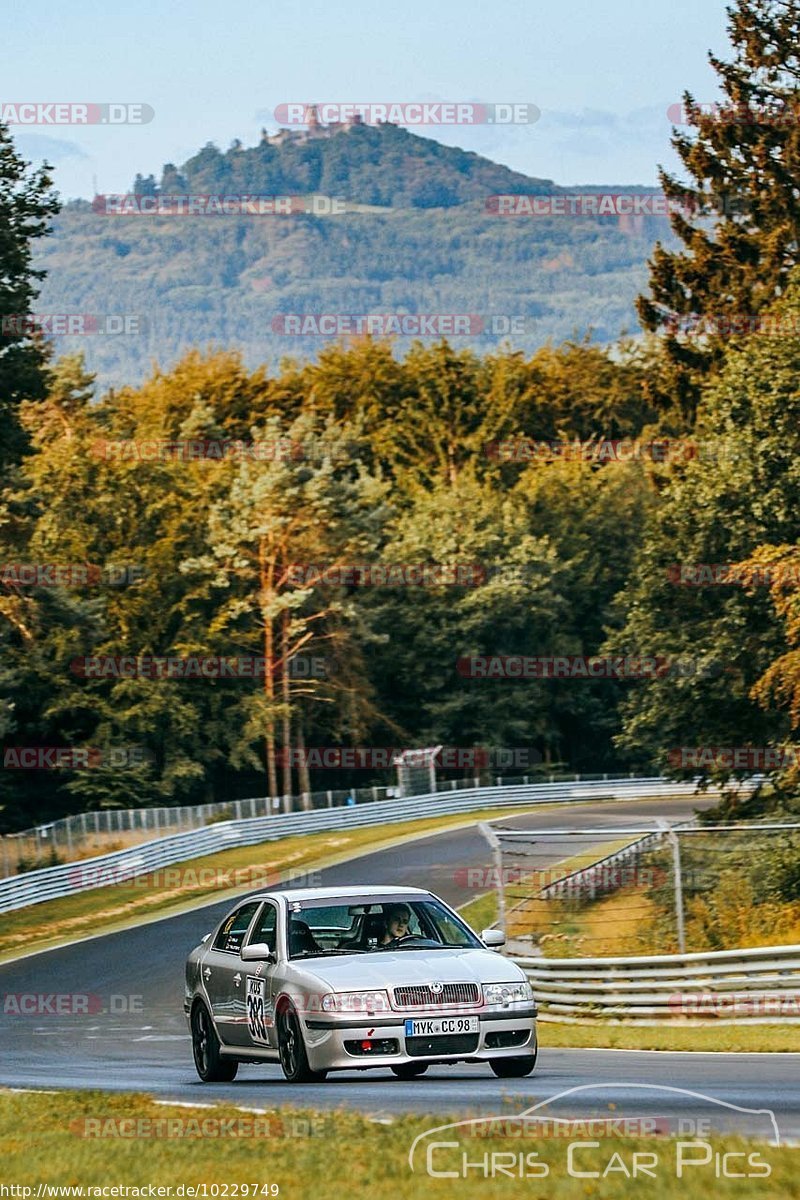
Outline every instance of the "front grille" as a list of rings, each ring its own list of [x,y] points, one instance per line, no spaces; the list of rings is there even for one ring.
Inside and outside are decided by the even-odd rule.
[[[426,1057],[433,1055],[464,1054],[476,1052],[478,1045],[479,1033],[462,1035],[445,1035],[429,1037],[407,1037],[405,1041],[406,1051],[409,1056]]]
[[[427,1007],[435,1005],[477,1005],[480,1000],[480,992],[477,984],[471,983],[446,983],[441,992],[433,992],[427,985],[409,986],[394,989],[394,998],[395,1006],[400,1008]]]

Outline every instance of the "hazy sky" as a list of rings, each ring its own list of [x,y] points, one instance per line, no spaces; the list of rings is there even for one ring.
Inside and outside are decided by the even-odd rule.
[[[142,102],[156,110],[149,125],[12,128],[25,156],[55,163],[57,185],[65,198],[92,195],[94,177],[100,192],[128,191],[135,172],[158,174],[165,161],[182,162],[209,140],[226,149],[233,137],[254,144],[261,126],[278,128],[270,113],[278,103],[296,101],[471,101],[533,103],[543,112],[536,124],[515,127],[423,128],[416,132],[476,151],[523,172],[563,183],[656,183],[656,163],[674,166],[667,109],[687,87],[699,101],[719,98],[706,50],[728,53],[723,0],[673,0],[657,5],[627,0],[411,0],[392,5],[361,0],[298,0],[294,3],[255,0],[239,5],[227,0],[139,0],[135,5],[63,0],[2,0],[3,30],[0,57],[0,102]]]

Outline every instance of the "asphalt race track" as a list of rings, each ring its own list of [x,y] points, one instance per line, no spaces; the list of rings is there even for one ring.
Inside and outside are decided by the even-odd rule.
[[[597,1115],[656,1116],[685,1121],[683,1132],[691,1134],[690,1120],[708,1120],[712,1129],[737,1129],[774,1140],[774,1128],[768,1113],[738,1110],[772,1110],[782,1141],[800,1139],[800,1054],[723,1055],[602,1050],[544,1049],[534,1074],[525,1080],[500,1081],[486,1067],[434,1066],[420,1079],[406,1083],[383,1071],[335,1073],[323,1084],[287,1085],[278,1066],[243,1065],[234,1083],[204,1085],[196,1078],[182,1005],[184,956],[232,905],[230,898],[219,904],[0,965],[0,994],[91,994],[90,1015],[3,1015],[0,1025],[0,1085],[21,1088],[81,1088],[146,1091],[167,1100],[209,1104],[222,1099],[253,1107],[284,1104],[322,1109],[349,1105],[378,1118],[409,1110],[434,1114],[501,1114],[507,1118],[577,1087],[582,1090],[552,1101],[546,1111],[559,1116]],[[491,865],[488,847],[477,829],[469,827],[421,839],[403,847],[380,851],[321,872],[325,885],[392,884],[428,887],[456,906],[471,898],[462,868]],[[662,817],[678,822],[690,816],[696,801],[629,801],[532,812],[499,823],[525,828],[572,827],[614,828]],[[562,843],[543,847],[532,865],[547,866],[571,852]]]

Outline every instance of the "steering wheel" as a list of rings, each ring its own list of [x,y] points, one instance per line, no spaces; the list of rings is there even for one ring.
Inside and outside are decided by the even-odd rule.
[[[403,944],[411,941],[421,943],[428,945],[432,944],[430,939],[420,935],[406,934],[399,937],[394,938],[380,946],[380,950],[388,950],[393,949]]]

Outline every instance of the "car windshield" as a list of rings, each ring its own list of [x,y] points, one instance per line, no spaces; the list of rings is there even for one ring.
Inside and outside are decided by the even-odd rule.
[[[427,950],[481,947],[482,943],[462,921],[444,905],[433,897],[408,900],[392,899],[352,902],[341,899],[334,903],[299,902],[289,905],[289,957],[293,959],[359,953],[381,953],[387,950]]]

